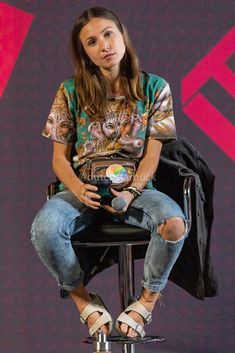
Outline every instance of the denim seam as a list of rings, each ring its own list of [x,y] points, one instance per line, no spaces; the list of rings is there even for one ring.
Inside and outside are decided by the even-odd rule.
[[[150,291],[156,292],[160,292],[161,291],[166,287],[168,279],[164,281],[166,283],[159,285],[149,285],[142,280],[142,286]]]
[[[67,220],[66,225],[66,227],[69,227],[66,229],[70,229],[71,226],[74,221],[78,216],[76,215]],[[89,210],[88,206],[84,211],[79,214],[79,217],[83,216],[85,213],[89,211]],[[78,232],[74,232],[76,233],[70,235],[70,238],[75,234]]]
[[[82,273],[79,278],[80,279],[74,280],[71,284],[67,284],[58,282],[59,287],[63,289],[68,291],[72,291],[74,289],[81,283],[82,283],[84,277],[84,273],[82,271]]]

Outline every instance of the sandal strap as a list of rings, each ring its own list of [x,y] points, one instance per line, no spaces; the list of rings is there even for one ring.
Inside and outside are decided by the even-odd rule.
[[[141,304],[137,299],[136,301],[129,305],[118,317],[115,323],[115,327],[118,332],[123,336],[127,336],[121,331],[120,326],[121,322],[126,324],[137,332],[139,336],[143,338],[145,335],[145,331],[142,325],[137,322],[127,314],[131,311],[134,311],[138,313],[138,314],[142,316],[144,323],[145,323],[149,324],[152,320],[152,313],[147,310],[143,304]]]
[[[80,315],[80,319],[83,324],[85,324],[87,319],[92,313],[97,312],[103,313],[106,312],[106,309],[105,309],[101,300],[98,296],[94,296],[92,300],[84,309]]]
[[[117,319],[116,329],[118,324],[119,327],[120,323],[124,323],[126,324],[137,332],[139,336],[143,338],[145,335],[145,331],[142,325],[138,323],[132,318],[124,312],[122,312]],[[118,329],[118,330],[120,333],[122,332]]]
[[[103,302],[99,296],[92,293],[90,293],[92,300],[84,309],[80,315],[80,319],[83,324],[86,324],[87,319],[89,316],[95,312],[97,312],[101,313],[101,315],[93,324],[90,328],[89,331],[90,336],[92,336],[98,331],[101,326],[109,324],[108,330],[109,334],[110,334],[113,328],[113,321],[111,316],[104,306]]]
[[[147,310],[143,304],[141,304],[138,300],[134,302],[127,307],[124,312],[127,313],[131,311],[134,311],[141,315],[143,318],[145,323],[149,324],[152,320],[152,313]]]
[[[111,334],[112,326],[112,319],[109,313],[107,312],[105,313],[103,313],[94,323],[90,328],[89,331],[89,335],[92,337],[100,328],[100,327],[109,323],[109,331]]]

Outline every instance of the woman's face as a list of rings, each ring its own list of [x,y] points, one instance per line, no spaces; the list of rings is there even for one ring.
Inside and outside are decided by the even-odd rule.
[[[114,71],[119,72],[120,64],[125,52],[125,46],[122,34],[119,30],[114,22],[110,20],[102,18],[93,18],[89,23],[84,26],[80,32],[80,40],[86,53],[90,59],[95,65],[99,67],[101,71],[104,75],[107,74],[107,71]]]

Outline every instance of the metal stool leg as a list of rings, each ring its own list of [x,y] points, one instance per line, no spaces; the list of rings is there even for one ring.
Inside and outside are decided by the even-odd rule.
[[[135,348],[134,344],[124,344],[123,347],[123,351],[121,352],[126,353],[135,353]]]
[[[119,284],[119,290],[120,296],[121,310],[123,311],[130,303],[133,300],[134,296],[134,270],[132,254],[132,245],[123,245],[119,246],[119,260],[118,264]]]
[[[132,254],[132,245],[120,245],[119,248],[119,260],[118,264],[119,282],[119,288],[120,296],[121,310],[123,311],[132,301],[134,297],[134,266]],[[122,353],[135,353],[135,348],[134,344],[128,344],[123,344]]]

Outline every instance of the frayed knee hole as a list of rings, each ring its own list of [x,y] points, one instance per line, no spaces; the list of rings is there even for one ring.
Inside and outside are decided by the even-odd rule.
[[[178,217],[173,217],[171,218],[166,220],[158,226],[157,231],[157,232],[163,239],[171,241],[175,241],[179,240],[184,236],[185,232],[185,224],[182,218]]]

